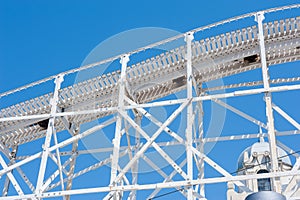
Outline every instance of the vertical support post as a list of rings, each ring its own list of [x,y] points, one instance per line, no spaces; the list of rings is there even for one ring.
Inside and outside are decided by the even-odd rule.
[[[9,190],[10,180],[8,176],[7,175],[4,183],[4,186],[2,192],[2,197],[8,196],[7,195]],[[11,172],[13,172],[12,170]]]
[[[137,160],[134,164],[132,168],[132,185],[136,185],[137,184],[138,176],[138,166],[139,160]],[[135,146],[134,155],[136,155],[139,150],[140,142],[140,134],[136,129],[135,134]],[[142,125],[141,124],[141,120],[142,116],[137,112],[135,116],[135,121],[138,126]],[[129,195],[129,200],[136,200],[136,190],[132,190]]]
[[[49,149],[51,140],[52,132],[53,134],[54,130],[55,117],[51,117],[49,120],[48,126],[47,128],[45,142],[44,141],[42,156],[40,166],[37,183],[35,193],[38,194],[42,193],[44,191],[41,190],[43,185],[44,177],[46,169],[47,161],[49,153]],[[56,113],[57,109],[57,105],[59,98],[58,93],[59,95],[59,90],[64,79],[63,80],[63,75],[58,75],[55,80],[54,82],[55,84],[55,89],[53,95],[53,96],[50,102],[51,106],[51,110],[50,114],[53,115]]]
[[[118,167],[119,153],[121,136],[122,122],[122,118],[121,114],[118,114],[117,117],[115,132],[115,136],[113,140],[113,145],[114,145],[112,157],[111,170],[110,184],[114,186],[114,185],[118,184],[114,182],[115,178],[116,180]],[[122,66],[121,67],[121,75],[119,81],[119,93],[118,104],[119,110],[118,108],[119,113],[124,111],[124,98],[125,92],[126,72],[127,64],[129,60],[129,55],[125,54],[121,58],[120,62]],[[120,198],[116,191],[114,195],[114,199],[117,200]]]
[[[7,175],[6,177],[2,193],[3,198],[5,196],[7,196],[9,189],[10,184],[11,182],[9,177]],[[17,151],[18,146],[13,146],[13,147],[10,153],[9,154],[10,164],[13,163],[14,163]],[[12,176],[13,174],[13,169],[11,172]]]
[[[74,173],[75,167],[77,156],[78,144],[78,140],[77,140],[73,142],[72,147],[72,156],[73,156],[72,160],[71,160],[69,165],[70,167],[68,172],[68,176],[72,176]],[[72,136],[76,136],[80,131],[79,132],[79,127],[77,127],[77,125],[72,124],[71,130]],[[73,181],[73,179],[71,179],[67,181],[66,190],[71,190]],[[67,195],[66,198],[66,200],[70,200],[70,195]]]
[[[187,107],[187,118],[186,139],[186,144],[187,164],[187,176],[189,181],[193,180],[193,154],[192,150],[193,140],[193,136],[192,131],[193,123],[192,118],[193,120],[193,106],[191,101]],[[188,32],[185,37],[185,39],[187,46],[187,52],[186,56],[187,62],[187,100],[189,101],[191,100],[193,96],[192,91],[193,93],[192,72],[192,47],[191,47],[194,37],[192,32]],[[193,187],[191,186],[187,191],[187,198],[188,200],[192,200],[193,198]]]
[[[63,175],[61,161],[60,156],[60,152],[58,147],[56,150],[57,162],[57,163],[59,170],[60,180],[62,192],[64,190],[64,186]],[[55,145],[59,144],[58,143],[56,132],[54,129],[53,134]],[[65,200],[65,196],[62,198]]]
[[[11,180],[7,177],[9,176],[7,176],[5,181],[2,193],[3,198],[5,195],[6,197],[9,189],[10,181]],[[17,146],[14,146],[12,149],[11,153],[9,154],[9,158],[11,162],[9,163],[12,163],[15,159],[17,150]],[[13,170],[11,172],[13,175]]]
[[[204,134],[203,119],[203,106],[202,101],[199,101],[197,106],[198,108],[198,126],[199,137],[198,151],[204,154],[204,145],[203,138]],[[199,163],[199,165],[200,169],[198,173],[198,179],[204,179],[204,159],[202,158],[198,161]],[[199,190],[199,194],[203,197],[205,197],[205,184],[201,184]],[[200,82],[201,86],[198,86],[197,91],[198,89],[197,96],[203,95],[202,94],[202,82],[201,84]]]
[[[269,76],[268,69],[266,61],[266,56],[264,38],[263,23],[262,23],[264,19],[264,13],[262,12],[258,12],[255,16],[255,20],[258,24],[258,35],[259,39],[260,51],[262,69],[263,81],[264,89],[266,90],[265,94],[266,110],[267,119],[268,131],[268,137],[270,149],[271,163],[271,167],[273,172],[277,172],[278,170],[277,149],[275,131],[274,124],[274,120],[272,106],[272,99],[271,94],[268,90],[270,89],[269,80]],[[273,190],[280,193],[281,191],[281,187],[279,178],[273,178],[272,181]]]

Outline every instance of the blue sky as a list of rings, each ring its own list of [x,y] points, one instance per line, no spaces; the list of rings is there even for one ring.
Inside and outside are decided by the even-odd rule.
[[[1,52],[0,56],[1,75],[0,90],[5,91],[48,76],[79,66],[90,51],[98,44],[109,37],[124,31],[136,28],[145,27],[162,27],[182,32],[231,17],[258,10],[300,2],[298,1],[261,1],[257,0],[249,1],[204,1],[161,1],[157,0],[151,1],[78,1],[1,1],[0,14],[0,34]]]
[[[71,1],[8,1],[0,0],[0,93],[58,73],[80,66],[92,50],[100,43],[110,37],[125,31],[138,28],[151,27],[167,28],[179,32],[185,32],[195,28],[235,16],[264,9],[297,3],[300,1],[285,0],[261,1],[262,0],[240,1],[236,0],[230,1],[161,1],[157,0],[149,1],[98,1],[94,0],[84,1],[75,0]],[[248,124],[234,115],[229,113],[232,118],[226,121],[224,130],[225,134],[245,132],[244,127],[249,125],[247,131],[256,132],[258,127]],[[215,146],[210,155],[220,160],[223,156],[219,154],[222,148],[230,149],[228,154],[235,152],[241,152],[245,147],[236,142],[233,148],[231,143],[223,143]],[[224,189],[224,185],[212,185],[208,187],[209,199],[225,199],[225,192],[216,193],[213,191]],[[271,71],[273,77],[292,76],[300,73],[294,71],[295,65],[291,64],[290,70],[286,69],[285,73],[280,73],[275,69]],[[249,113],[265,122],[264,110],[249,109]],[[234,169],[236,156],[223,161],[228,164],[228,169]],[[230,100],[230,102],[239,105],[241,109],[247,110],[247,106],[243,106],[242,100]],[[10,103],[8,98],[0,101],[2,108]],[[284,130],[288,130],[290,126],[278,118]],[[260,73],[253,72],[250,79],[259,79]],[[286,107],[293,115],[297,114],[293,109]],[[284,98],[278,97],[277,101],[283,104]],[[240,119],[239,125],[235,126],[232,122]],[[290,104],[296,103],[294,99],[290,99]],[[20,99],[30,97],[25,94]],[[252,99],[257,100],[261,95]],[[230,78],[224,82],[230,82]],[[251,108],[257,106],[253,104]]]

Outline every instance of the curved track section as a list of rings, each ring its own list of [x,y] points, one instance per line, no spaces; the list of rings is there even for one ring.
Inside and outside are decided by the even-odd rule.
[[[148,199],[154,198],[162,189],[174,188],[188,199],[206,199],[204,184],[228,183],[228,192],[241,199],[253,191],[245,185],[245,181],[266,178],[272,179],[272,190],[282,193],[291,199],[300,198],[300,190],[298,185],[299,165],[299,156],[293,147],[289,147],[275,139],[280,136],[296,135],[300,133],[300,126],[298,122],[272,102],[271,94],[286,91],[299,91],[300,77],[269,79],[269,67],[300,60],[300,17],[298,16],[262,23],[264,14],[275,13],[292,9],[299,9],[300,5],[293,5],[244,15],[211,25],[198,28],[189,32],[116,57],[56,75],[0,95],[2,97],[33,87],[47,81],[55,79],[55,91],[2,109],[0,113],[0,162],[1,166],[0,177],[6,177],[3,189],[3,199],[35,199],[53,197],[63,197],[69,199],[71,195],[94,193],[101,193],[103,199],[136,199],[141,190],[153,190]],[[267,138],[270,143],[270,153],[272,172],[264,174],[240,175],[235,176],[208,156],[203,150],[206,143],[223,141],[248,140],[255,138]],[[204,101],[214,102],[267,131],[254,134],[223,135],[219,137],[207,137],[203,127],[204,119],[202,107]],[[219,99],[253,95],[257,94],[264,96],[267,121],[264,123]],[[121,69],[62,88],[63,76],[120,59]],[[204,30],[254,16],[256,17],[257,26],[249,26],[201,40],[192,40],[194,35]],[[112,147],[87,150],[83,149],[77,141],[109,126],[115,126],[114,130],[105,134],[111,139]],[[107,165],[111,168],[104,177],[100,187],[72,189],[73,179]],[[185,38],[185,44],[153,57],[148,57],[141,62],[127,66],[129,56],[159,45]],[[263,76],[262,80],[252,82],[241,80],[237,83],[207,88],[202,86],[208,82],[249,72],[261,69]],[[139,160],[144,160],[163,180],[153,183],[139,182]],[[75,169],[76,163],[80,156],[107,151],[109,156],[80,170]],[[276,144],[296,158],[293,167],[287,171],[279,169],[280,160],[276,158]],[[18,156],[18,147],[40,141],[40,137],[45,139],[42,150],[30,155]],[[281,132],[275,129],[273,109],[297,129]],[[175,106],[165,121],[159,121],[146,108],[170,106]],[[36,174],[37,179],[34,185],[22,169],[23,165],[30,163],[35,160],[39,161],[39,170]],[[184,133],[177,133],[170,128],[172,122],[186,110],[186,118]],[[163,147],[181,145],[184,149],[184,158],[172,158]],[[159,167],[159,163],[146,156],[149,149],[158,153],[168,164],[168,170]],[[154,133],[148,133],[140,124],[145,117],[158,128]],[[206,177],[203,170],[207,165],[223,176]],[[100,123],[84,131],[79,130],[82,125],[101,118]],[[167,99],[178,92],[186,92],[185,99]],[[67,138],[60,140],[56,133],[70,132]],[[156,141],[164,133],[173,140],[165,141]],[[284,177],[288,177],[289,183],[281,187],[279,182]],[[8,198],[10,184],[14,188],[16,195]],[[129,137],[129,128],[136,132],[133,140]],[[120,164],[121,157],[128,157],[127,163]],[[20,175],[16,179],[12,171],[17,171]],[[239,194],[232,185],[239,189]],[[230,92],[222,92],[228,88]],[[50,158],[54,162],[49,165]],[[49,170],[51,165],[54,171]],[[22,189],[26,186],[27,190]]]
[[[194,75],[196,82],[206,82],[212,80],[255,69],[260,67],[259,45],[257,36],[258,32],[257,27],[253,26],[220,35],[202,40],[193,42],[192,47],[192,62],[194,70]],[[131,98],[137,103],[146,103],[166,96],[186,88],[186,72],[185,45],[170,51],[131,66],[127,70],[128,92]],[[86,110],[102,108],[117,107],[117,91],[120,75],[120,71],[107,74],[91,79],[63,89],[60,91],[58,107],[65,112],[70,111]],[[267,62],[269,66],[276,64],[284,63],[299,60],[300,56],[300,34],[299,30],[300,24],[300,17],[271,22],[264,24]],[[44,136],[45,132],[37,123],[42,120],[39,119],[35,120],[21,120],[13,122],[2,122],[0,126],[2,140],[9,148],[16,143],[20,144],[34,140]],[[48,94],[23,102],[1,110],[1,117],[9,117],[35,115],[49,113],[51,108],[50,101],[52,94]],[[69,122],[84,123],[114,113],[112,112],[104,112],[91,115],[81,115],[74,117],[70,117]],[[61,120],[57,120],[55,125],[58,132],[66,129]],[[141,83],[146,86],[141,88]]]

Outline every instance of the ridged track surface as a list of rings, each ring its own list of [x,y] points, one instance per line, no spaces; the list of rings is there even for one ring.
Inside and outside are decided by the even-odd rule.
[[[256,26],[250,27],[198,41],[192,42],[192,58],[194,77],[197,82],[203,82],[220,78],[258,68],[260,65],[258,37],[257,38],[258,31]],[[163,97],[185,88],[186,80],[185,73],[186,75],[185,45],[151,58],[127,68],[127,89],[128,95],[138,103],[143,103],[152,101]],[[117,102],[119,71],[107,74],[61,89],[60,91],[58,107],[65,111],[89,110],[95,108],[100,108],[117,106]],[[265,41],[267,62],[269,66],[276,64],[300,60],[300,17],[265,23],[264,25]],[[22,144],[45,136],[45,129],[38,124],[39,120],[25,120],[23,121],[17,121],[1,122],[0,127],[0,134],[1,140],[6,146],[10,147],[15,144]],[[50,99],[53,93],[50,93],[9,107],[1,110],[0,117],[8,117],[50,113]],[[113,113],[112,112],[71,116],[66,117],[69,122],[80,124],[88,122]],[[55,119],[56,131],[61,131],[66,129],[60,118]]]

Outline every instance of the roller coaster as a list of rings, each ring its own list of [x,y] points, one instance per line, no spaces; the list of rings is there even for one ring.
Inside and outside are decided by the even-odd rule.
[[[104,60],[67,71],[0,94],[0,98],[10,98],[46,83],[54,84],[54,91],[0,109],[0,173],[3,193],[1,199],[35,199],[58,198],[69,199],[78,195],[101,194],[103,199],[155,199],[175,192],[181,195],[182,199],[209,199],[206,194],[207,185],[222,183],[227,185],[227,199],[243,199],[261,189],[252,185],[263,180],[270,180],[270,190],[283,195],[288,199],[300,199],[299,181],[300,177],[300,161],[298,152],[300,127],[299,116],[292,117],[285,109],[284,105],[277,105],[273,99],[274,95],[290,99],[299,99],[300,77],[296,76],[272,78],[269,72],[274,67],[285,72],[285,66],[291,63],[299,65],[300,53],[300,27],[299,4],[246,14],[192,30],[133,51]],[[204,111],[204,103],[213,103],[257,126],[258,133],[245,133],[211,136],[206,131],[207,123],[205,119],[213,117],[212,113]],[[225,156],[220,160],[211,157],[205,150],[207,145],[221,142],[254,141],[261,140],[260,144],[241,155],[241,168],[230,168],[223,165]],[[240,99],[245,104],[253,101],[253,96],[264,106],[262,110],[266,118],[265,123],[225,101],[227,99]],[[68,77],[110,63],[117,65],[118,69],[69,85],[63,83]],[[100,131],[107,136],[112,146],[86,150],[80,141]],[[294,129],[282,131],[276,130],[275,126],[280,127],[274,119],[274,112],[285,119]],[[80,187],[74,187],[75,182],[93,171],[98,171],[102,176],[89,181],[82,181]],[[233,30],[203,38],[205,31],[221,30],[227,24],[235,24]],[[177,41],[183,44],[156,54],[151,49]],[[167,118],[162,122],[150,109],[161,107],[167,109]],[[105,155],[84,166],[77,167],[79,162],[84,163],[85,156],[100,154]],[[249,81],[240,76],[249,72],[261,74],[260,80]],[[210,82],[229,78],[233,83],[215,85],[209,84]],[[258,164],[264,166],[256,170],[265,169],[264,174],[249,170],[249,165],[253,167]],[[31,154],[25,151],[34,142],[41,144],[39,149],[34,149]],[[132,63],[131,58],[143,54],[142,61]],[[146,122],[157,127],[150,131],[143,128]],[[176,148],[182,150],[180,155],[174,156],[169,151]],[[178,122],[183,123],[184,131],[174,128]],[[147,164],[151,170],[143,172],[142,162]],[[92,122],[97,122],[85,130],[82,126]],[[249,157],[257,158],[257,163],[250,164]],[[288,144],[284,138],[293,137],[293,141]],[[261,148],[264,161],[258,161]],[[154,159],[148,153],[155,153],[160,159]],[[92,182],[96,179],[95,184],[85,186],[85,182]],[[210,174],[206,171],[207,167],[215,172]],[[295,104],[293,109],[299,112],[299,107]],[[220,153],[225,154],[229,150],[225,148]],[[161,168],[161,160],[167,164]],[[179,121],[180,116],[184,116],[184,120]],[[179,92],[185,95],[176,96]],[[27,166],[34,170],[29,171]],[[283,157],[290,159],[284,161]],[[230,173],[237,170],[236,174]]]

